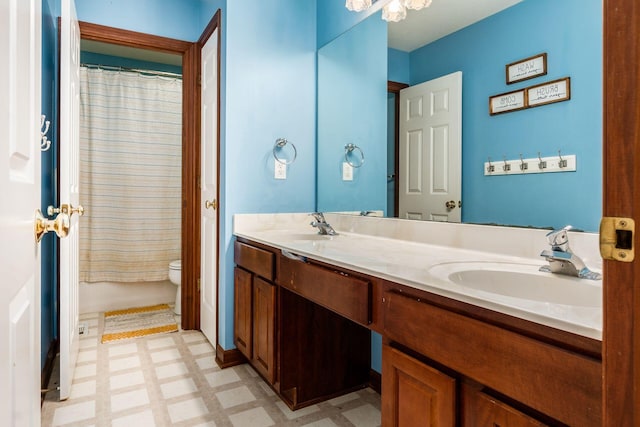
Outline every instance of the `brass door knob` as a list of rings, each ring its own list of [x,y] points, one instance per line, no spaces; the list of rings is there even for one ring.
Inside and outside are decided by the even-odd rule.
[[[76,212],[79,216],[83,216],[85,211],[82,205],[78,205],[77,207],[73,207],[72,205],[68,204],[62,204],[59,209],[52,206],[48,206],[47,211],[48,216],[52,216],[57,213],[64,213],[71,216]]]
[[[40,242],[45,233],[53,231],[59,238],[63,238],[67,236],[70,228],[70,219],[68,214],[64,213],[59,213],[57,217],[53,220],[45,218],[39,208],[35,213],[34,232],[36,242]]]
[[[456,202],[452,200],[446,202],[445,205],[447,209],[454,209],[456,206]]]
[[[216,199],[214,199],[211,201],[206,200],[205,203],[205,208],[208,209],[212,208],[210,209],[216,210],[217,208],[217,203]]]

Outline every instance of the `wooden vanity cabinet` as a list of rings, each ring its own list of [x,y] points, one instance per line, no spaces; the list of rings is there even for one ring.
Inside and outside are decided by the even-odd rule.
[[[367,386],[370,379],[371,353],[370,331],[359,323],[367,324],[371,311],[370,282],[331,270],[324,269],[315,265],[287,259],[271,248],[240,239],[235,242],[234,299],[234,342],[237,348],[291,409],[298,409]],[[321,292],[326,281],[343,286],[329,293]],[[279,276],[287,277],[288,287],[280,286]],[[343,288],[347,294],[340,293]]]
[[[461,425],[465,426],[484,427],[543,427],[551,425],[524,413],[498,398],[486,393],[479,384],[464,384],[461,388],[461,411],[462,421]],[[539,418],[544,418],[544,415],[538,415]]]
[[[234,258],[237,266],[234,270],[234,342],[239,350],[262,376],[271,384],[276,383],[276,302],[277,288],[273,282],[275,273],[275,254],[266,250],[242,243],[236,241]]]
[[[394,285],[394,289],[383,293],[383,332],[387,344],[394,347],[394,353],[413,352],[432,365],[443,366],[457,381],[483,384],[478,391],[463,386],[451,405],[462,408],[457,413],[464,415],[458,425],[466,426],[509,427],[550,425],[563,426],[596,427],[602,424],[601,362],[597,359],[489,323],[464,313],[460,313],[434,303],[426,295],[416,291],[405,292],[402,288]],[[393,375],[383,364],[383,402],[396,402],[402,399],[403,390],[394,385]],[[431,404],[434,400],[432,396],[421,396],[416,406]],[[390,421],[389,426],[417,426],[422,424],[410,422],[398,423]],[[504,397],[514,404],[508,404],[495,398],[496,394]],[[384,413],[389,406],[383,405],[383,419],[388,419]],[[443,423],[437,425],[449,427],[457,424]],[[424,364],[423,369],[430,367],[426,362],[415,362]],[[484,391],[491,390],[492,397]]]
[[[456,426],[456,380],[434,368],[388,345],[383,345],[382,384],[382,425],[386,427],[414,426],[429,427]]]

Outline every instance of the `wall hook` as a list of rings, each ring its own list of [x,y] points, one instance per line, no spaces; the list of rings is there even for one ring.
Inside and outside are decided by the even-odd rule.
[[[50,149],[51,145],[51,141],[49,141],[46,135],[48,132],[50,125],[50,121],[46,120],[46,115],[41,115],[41,138],[40,147],[41,151],[46,151]]]
[[[558,150],[559,162],[558,166],[559,168],[563,168],[567,167],[567,160],[562,158],[561,151],[562,150]]]
[[[522,153],[519,154],[520,160],[520,170],[523,171],[527,170],[528,168],[528,163],[524,162],[523,158]]]
[[[488,173],[493,173],[495,171],[495,167],[492,163],[491,161],[491,157],[489,155],[488,159],[488,163],[487,170]]]
[[[503,168],[502,166],[504,172],[507,172],[511,170],[511,165],[507,162],[506,157],[507,156],[503,155],[503,161],[504,163]]]
[[[538,160],[539,160],[538,164],[538,168],[541,170],[546,168],[547,166],[547,162],[542,160],[540,151],[539,153],[538,151]]]

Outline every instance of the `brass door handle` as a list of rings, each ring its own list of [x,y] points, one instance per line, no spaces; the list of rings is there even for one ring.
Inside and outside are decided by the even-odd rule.
[[[216,199],[214,199],[211,201],[206,200],[205,203],[205,208],[207,209],[211,208],[214,210],[218,209],[217,208],[217,203]]]
[[[445,205],[447,209],[454,209],[456,206],[456,202],[452,200],[446,202]]]
[[[36,242],[40,242],[45,233],[53,231],[59,238],[63,238],[67,236],[70,228],[70,219],[68,214],[64,213],[59,213],[57,217],[53,220],[45,218],[39,208],[35,213],[34,232]]]
[[[78,205],[77,207],[73,207],[72,205],[68,204],[62,204],[59,209],[52,206],[48,206],[47,211],[48,216],[52,216],[57,213],[64,213],[71,217],[76,212],[79,216],[83,216],[85,211],[82,205]]]

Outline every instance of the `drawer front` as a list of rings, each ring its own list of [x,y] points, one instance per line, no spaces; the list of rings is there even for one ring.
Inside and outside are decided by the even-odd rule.
[[[323,306],[351,320],[363,325],[371,324],[371,308],[372,286],[369,281],[354,277],[342,272],[280,256],[279,284],[307,299]]]
[[[274,271],[274,267],[275,255],[271,252],[246,244],[236,241],[234,247],[234,260],[235,264],[244,268],[269,281],[273,281],[275,276]]]
[[[475,425],[479,427],[548,427],[547,425],[530,417],[510,406],[496,399],[481,392],[477,393],[477,407]]]
[[[600,426],[602,414],[601,363],[597,361],[477,320],[443,309],[413,298],[403,293],[393,291],[384,293],[383,334],[391,340],[402,344],[446,366],[527,406],[569,425],[582,426]]]

